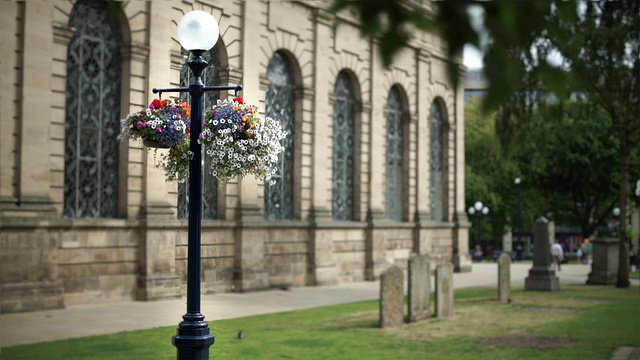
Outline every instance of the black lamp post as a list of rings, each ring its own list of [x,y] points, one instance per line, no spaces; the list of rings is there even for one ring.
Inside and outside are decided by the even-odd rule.
[[[476,233],[476,244],[474,245],[480,245],[481,239],[480,232],[481,234],[481,215],[487,215],[489,212],[489,208],[485,206],[483,206],[483,203],[479,201],[476,201],[473,207],[469,207],[468,212],[471,216],[472,215],[476,214],[477,222],[478,227]]]
[[[518,239],[516,249],[516,261],[522,261],[522,254],[524,250],[521,237],[521,179],[518,177],[513,180],[516,185],[517,189],[517,199],[518,203],[517,212],[517,225]]]
[[[153,93],[172,92],[189,92],[191,100],[191,117],[190,150],[193,154],[189,169],[188,245],[187,274],[187,311],[179,325],[177,333],[172,339],[172,343],[177,349],[177,360],[200,360],[209,359],[209,348],[214,342],[214,336],[210,334],[210,329],[201,312],[201,235],[202,189],[201,185],[202,173],[202,150],[198,140],[200,134],[202,130],[203,106],[203,94],[207,91],[234,90],[237,92],[242,89],[242,85],[232,86],[204,86],[201,76],[208,64],[202,57],[203,52],[210,50],[218,40],[219,30],[217,22],[210,14],[203,11],[193,11],[188,13],[183,17],[178,25],[178,40],[184,48],[192,52],[192,58],[188,63],[194,78],[189,87],[153,89]]]

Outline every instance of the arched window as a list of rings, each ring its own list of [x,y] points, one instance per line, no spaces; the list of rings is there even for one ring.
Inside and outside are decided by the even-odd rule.
[[[431,220],[435,222],[441,222],[445,220],[445,213],[444,198],[445,194],[444,171],[444,167],[446,156],[444,138],[445,140],[444,127],[445,123],[444,110],[440,101],[436,100],[432,104],[430,112],[430,168],[429,198],[430,208]]]
[[[67,64],[65,144],[64,216],[74,218],[112,218],[118,216],[118,166],[119,142],[117,138],[120,130],[120,92],[121,82],[119,48],[121,41],[121,35],[113,18],[108,15],[107,6],[104,2],[79,0],[75,5],[70,15],[69,26],[76,29],[68,47]]]
[[[401,102],[400,91],[395,87],[391,89],[388,97],[387,106],[386,166],[386,181],[385,185],[386,201],[386,214],[389,219],[401,222],[404,218],[404,168],[404,136],[402,115],[403,111]]]
[[[355,98],[352,83],[347,74],[343,72],[338,75],[334,88],[335,102],[333,108],[333,168],[332,191],[332,215],[334,220],[354,220],[354,168],[355,104]]]
[[[211,157],[204,150],[202,153],[203,164],[202,179],[202,219],[216,219],[218,216],[217,206],[218,196],[218,181],[210,172]],[[208,62],[209,66],[203,71],[202,79],[205,86],[212,86],[219,85],[220,56],[215,46],[208,52],[202,54],[204,60]],[[188,215],[188,181],[178,183],[178,219],[186,219]],[[204,109],[210,109],[220,97],[219,91],[210,91],[203,93]],[[180,76],[180,86],[188,87],[193,80],[191,71],[186,63],[181,67]],[[190,95],[185,92],[180,94],[183,101],[190,102]],[[188,55],[190,52],[183,48],[181,51],[183,55]]]
[[[270,185],[265,183],[265,220],[286,220],[294,218],[293,205],[293,187],[295,123],[295,104],[294,81],[288,60],[280,53],[275,53],[269,61],[267,72],[270,82],[266,95],[265,104],[266,116],[273,118],[281,123],[283,130],[287,132],[287,137],[281,141],[285,150],[279,155],[277,172],[273,178],[276,184]]]

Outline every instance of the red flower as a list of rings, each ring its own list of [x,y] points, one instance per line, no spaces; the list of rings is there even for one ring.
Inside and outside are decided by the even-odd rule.
[[[239,96],[238,97],[234,97],[232,100],[235,102],[238,102],[240,104],[244,104],[243,98]]]
[[[162,106],[162,102],[158,99],[154,99],[150,105],[149,104],[149,108],[158,109],[160,109]]]

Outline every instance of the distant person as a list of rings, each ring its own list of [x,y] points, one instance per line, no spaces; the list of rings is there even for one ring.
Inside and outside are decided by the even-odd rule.
[[[583,252],[582,247],[579,247],[576,252],[576,256],[577,264],[582,264],[584,263]]]
[[[551,247],[550,251],[551,251],[552,260],[555,265],[556,266],[558,271],[561,271],[561,264],[564,258],[564,253],[561,245],[557,242],[555,242]]]
[[[473,259],[473,261],[477,262],[481,262],[482,260],[483,252],[480,246],[481,245],[476,245],[472,255]]]
[[[638,252],[636,248],[632,245],[630,246],[629,267],[629,271],[631,272],[635,270],[636,272],[640,272],[640,271],[639,267],[640,263],[638,259]]]
[[[588,240],[590,239],[585,239],[585,248],[587,260],[586,264],[592,264],[593,254],[593,244]]]

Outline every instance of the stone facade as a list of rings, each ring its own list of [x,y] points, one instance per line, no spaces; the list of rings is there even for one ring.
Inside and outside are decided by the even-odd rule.
[[[332,17],[323,1],[260,1],[204,0],[199,2],[129,1],[119,10],[121,79],[120,116],[145,108],[154,97],[151,88],[178,86],[180,68],[184,61],[177,38],[177,23],[186,12],[197,9],[209,12],[219,21],[221,37],[216,46],[221,56],[221,84],[243,84],[243,98],[263,109],[269,80],[265,73],[270,56],[277,51],[285,55],[292,65],[296,84],[296,120],[294,194],[295,221],[264,221],[264,185],[251,177],[229,182],[219,189],[218,206],[219,219],[202,221],[202,288],[204,293],[256,290],[275,287],[310,286],[378,279],[384,269],[395,264],[405,269],[411,252],[430,256],[434,264],[451,262],[457,271],[469,270],[467,221],[464,209],[464,171],[463,84],[456,88],[449,83],[446,70],[449,60],[461,65],[461,59],[447,59],[443,42],[433,34],[418,34],[398,56],[390,70],[383,69],[374,42],[360,37],[357,23],[346,13],[334,34]],[[119,143],[117,218],[72,218],[64,216],[66,87],[68,46],[76,30],[68,24],[75,2],[1,1],[0,8],[1,55],[0,120],[0,312],[28,311],[107,301],[168,299],[184,296],[186,291],[187,221],[177,219],[177,182],[165,182],[163,172],[154,166],[154,154],[135,141]],[[355,216],[354,221],[332,221],[332,153],[333,87],[338,73],[346,72],[356,86],[355,182],[354,186]],[[385,165],[386,99],[393,85],[405,94],[406,148],[404,221],[390,221],[385,215]],[[445,115],[443,187],[444,221],[431,222],[429,198],[429,116],[432,103],[441,103]]]

